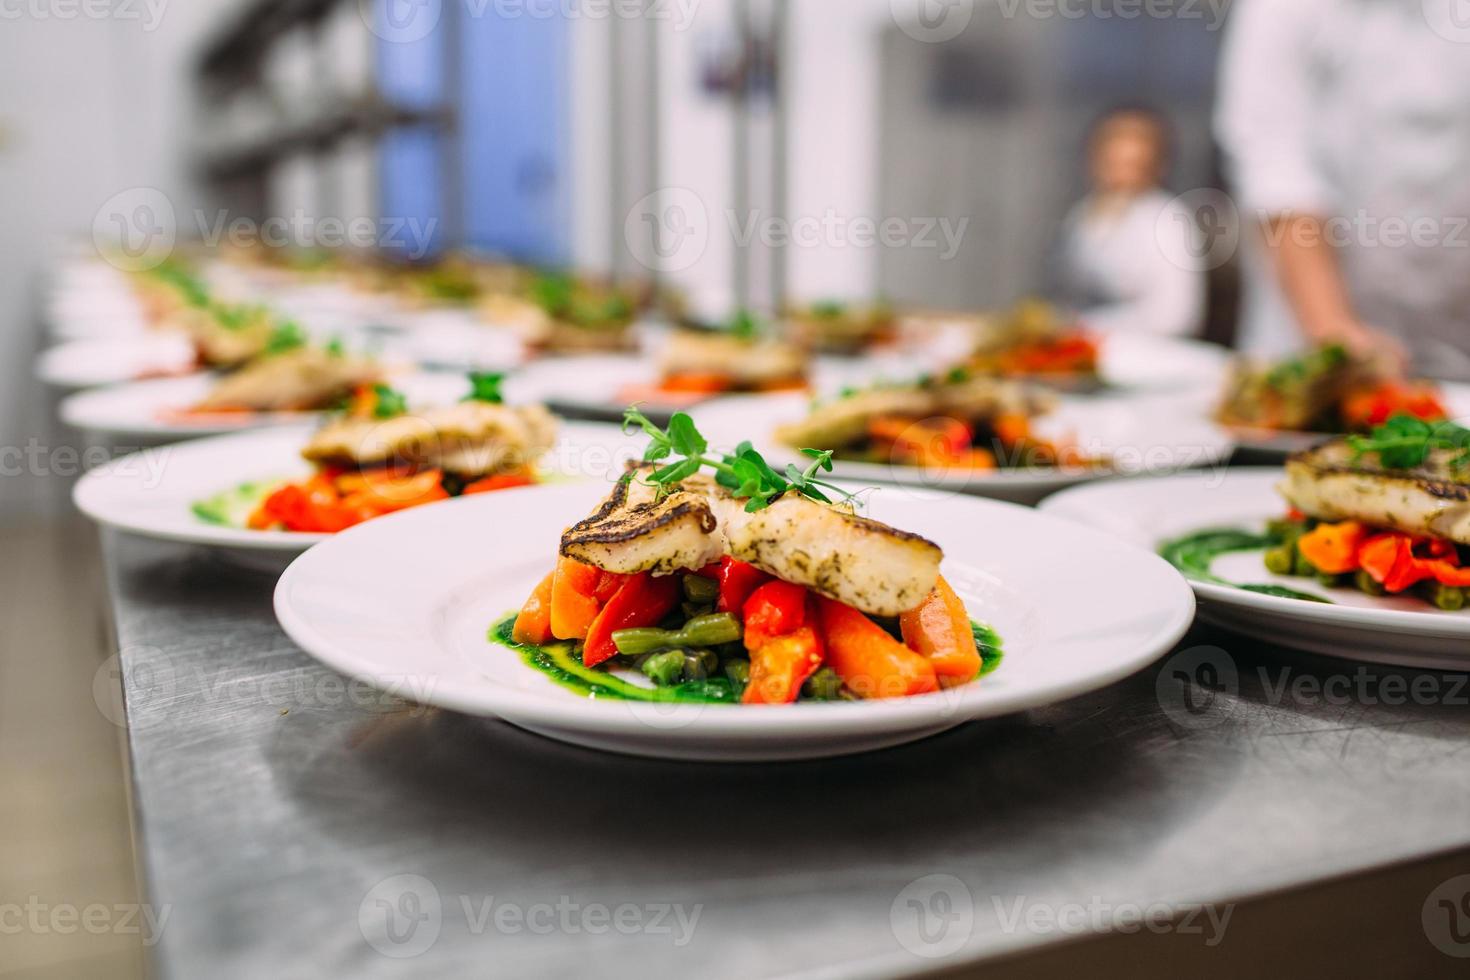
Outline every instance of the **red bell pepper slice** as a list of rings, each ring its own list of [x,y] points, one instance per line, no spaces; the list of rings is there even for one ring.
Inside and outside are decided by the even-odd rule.
[[[1432,541],[1426,544],[1432,554],[1440,557],[1420,558],[1414,554],[1415,540],[1410,536],[1396,531],[1375,536],[1360,548],[1360,566],[1389,593],[1400,593],[1425,580],[1432,579],[1446,586],[1459,587],[1470,587],[1470,569],[1458,568],[1458,552],[1447,542]]]
[[[768,638],[759,647],[752,649],[749,681],[742,696],[743,704],[789,704],[797,699],[806,680],[819,669],[826,654],[820,634],[810,626],[803,626],[786,635]]]
[[[740,613],[746,601],[757,588],[771,579],[769,575],[752,565],[727,556],[721,560],[718,573],[719,593],[716,611]]]
[[[805,624],[806,617],[807,591],[805,587],[778,580],[773,580],[762,585],[753,592],[742,607],[744,628],[747,636],[776,637],[794,632]]]
[[[655,626],[680,602],[681,590],[676,576],[654,577],[649,571],[627,578],[607,601],[589,627],[583,652],[583,664],[591,668],[611,659],[618,654],[611,635],[618,630]]]

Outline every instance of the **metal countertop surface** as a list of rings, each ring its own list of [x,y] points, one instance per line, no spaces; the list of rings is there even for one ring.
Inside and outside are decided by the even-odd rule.
[[[564,746],[500,723],[405,704],[349,683],[300,652],[279,630],[270,607],[274,576],[226,565],[197,550],[104,532],[103,542],[127,713],[136,821],[148,903],[169,916],[151,956],[163,977],[630,976],[908,975],[1068,938],[1105,923],[1132,923],[1160,902],[1182,928],[1193,903],[1224,903],[1470,845],[1470,691],[1463,676],[1382,670],[1273,649],[1200,627],[1171,656],[1131,679],[1085,697],[879,753],[811,763],[721,766],[639,760]],[[1189,924],[1209,939],[1209,916],[1194,914]]]

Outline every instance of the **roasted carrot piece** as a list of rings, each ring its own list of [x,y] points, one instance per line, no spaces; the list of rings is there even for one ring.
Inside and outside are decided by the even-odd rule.
[[[584,639],[601,606],[595,594],[604,574],[600,570],[563,556],[559,558],[554,574],[550,612],[550,620],[553,637],[564,640]]]
[[[678,579],[673,576],[655,577],[649,572],[627,576],[617,591],[606,603],[589,626],[583,652],[583,663],[590,668],[611,659],[618,653],[612,637],[613,633],[620,630],[655,626],[679,603],[682,593]]]
[[[553,637],[551,625],[551,611],[553,587],[555,571],[546,576],[536,587],[521,609],[513,625],[512,638],[518,643],[541,644],[549,642]]]
[[[935,587],[920,606],[900,616],[900,627],[906,645],[927,659],[943,682],[962,682],[972,680],[978,675],[982,665],[968,613],[963,603],[946,580],[941,576]]]
[[[834,600],[820,598],[819,603],[820,615],[826,647],[826,661],[842,678],[847,687],[862,698],[900,697],[935,691],[939,686],[934,666],[926,659],[892,638],[887,632],[859,611]]]
[[[806,680],[821,667],[824,659],[824,651],[820,635],[810,626],[804,626],[788,634],[767,639],[758,647],[751,650],[749,681],[742,696],[742,704],[787,704],[796,701]]]
[[[1335,524],[1322,523],[1299,538],[1297,544],[1303,557],[1322,573],[1339,574],[1355,571],[1359,568],[1359,550],[1369,536],[1367,528],[1359,522],[1349,521]]]

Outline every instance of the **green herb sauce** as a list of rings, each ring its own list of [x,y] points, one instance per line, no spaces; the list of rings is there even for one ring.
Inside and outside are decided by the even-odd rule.
[[[517,652],[526,664],[544,674],[556,683],[581,696],[609,700],[673,703],[737,704],[739,700],[729,680],[723,678],[713,678],[661,688],[633,684],[605,670],[585,667],[573,642],[559,642],[541,645],[519,643],[513,639],[514,613],[489,629],[488,640]],[[981,677],[999,668],[1004,655],[1001,638],[994,630],[972,621],[972,629],[982,660]]]
[[[1331,603],[1322,597],[1272,584],[1246,584],[1231,582],[1214,575],[1211,570],[1214,560],[1223,554],[1268,549],[1280,545],[1282,541],[1277,535],[1249,532],[1238,529],[1208,529],[1164,543],[1159,549],[1159,554],[1192,580],[1230,586],[1254,593],[1321,603]]]

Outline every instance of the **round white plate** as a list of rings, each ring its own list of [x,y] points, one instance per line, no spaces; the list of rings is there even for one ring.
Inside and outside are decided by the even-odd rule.
[[[314,430],[311,426],[297,425],[214,437],[148,449],[112,461],[87,473],[76,485],[72,499],[85,515],[105,526],[153,538],[222,549],[232,557],[279,571],[291,558],[332,535],[277,531],[260,531],[214,524],[196,516],[193,505],[248,483],[267,484],[305,478],[313,469],[299,454]],[[557,445],[539,462],[544,472],[557,479],[593,481],[605,487],[623,473],[627,461],[637,458],[643,446],[609,426],[562,423]]]
[[[1311,579],[1271,575],[1263,566],[1260,552],[1245,552],[1219,557],[1212,570],[1219,578],[1250,584],[1272,584],[1331,599],[1331,604],[1254,593],[1227,585],[1197,581],[1191,583],[1201,602],[1201,617],[1254,638],[1333,656],[1378,663],[1460,670],[1470,667],[1470,610],[1444,613],[1413,597],[1371,597],[1355,589],[1326,589]],[[1285,514],[1287,506],[1275,489],[1283,474],[1276,468],[1244,468],[1160,478],[1110,481],[1070,490],[1045,500],[1040,509],[1153,549],[1169,540],[1211,528],[1238,528],[1258,533],[1267,521]]]
[[[598,701],[579,697],[524,663],[516,652],[490,641],[486,632],[523,602],[554,562],[562,528],[593,511],[607,488],[582,484],[509,491],[403,512],[348,530],[302,555],[287,569],[275,592],[276,615],[294,642],[334,669],[425,704],[498,718],[548,737],[601,750],[662,758],[739,761],[811,758],[861,752],[920,739],[974,719],[1003,715],[1065,699],[1117,682],[1170,650],[1192,621],[1194,601],[1186,582],[1163,560],[1124,541],[1009,505],[950,496],[872,495],[867,514],[940,542],[946,552],[944,571],[976,619],[995,627],[1006,651],[999,669],[970,685],[906,699],[763,707]]]
[[[639,389],[653,389],[659,378],[654,356],[612,355],[583,356],[540,359],[518,372],[510,379],[505,390],[517,400],[551,402],[575,410],[613,417],[620,416],[629,403],[628,395]],[[814,360],[812,384],[815,391],[835,392],[848,385],[860,386],[870,384],[887,377],[912,377],[920,373],[914,369],[902,370],[902,363],[893,358],[873,357],[835,358],[819,357]],[[688,400],[661,401],[643,394],[637,401],[650,411],[692,410]],[[723,399],[709,398],[696,403],[711,404]]]
[[[1221,389],[1230,364],[1230,353],[1220,346],[1202,341],[1120,333],[1105,335],[1100,342],[1100,374],[1108,385],[1120,388],[1156,392],[1176,391],[1185,392],[1208,391],[1214,395]]]
[[[151,377],[180,375],[196,371],[197,358],[194,346],[181,334],[154,332],[123,340],[85,340],[68,342],[45,351],[37,359],[36,374],[45,383],[59,387],[76,389],[118,384]]]
[[[318,417],[320,413],[220,413],[188,418],[173,414],[201,401],[216,382],[216,375],[201,372],[181,377],[141,381],[84,391],[69,396],[60,403],[59,412],[64,423],[77,429],[122,439],[132,439],[142,445],[298,423]],[[463,375],[444,373],[420,373],[390,377],[390,383],[406,395],[411,406],[428,406],[456,401],[468,391],[468,383]]]
[[[1062,398],[1058,411],[1035,423],[1040,436],[1072,439],[1089,455],[1104,454],[1115,462],[1112,469],[1074,467],[1020,469],[974,472],[835,460],[833,478],[862,483],[881,483],[958,492],[1024,503],[1035,503],[1049,493],[1081,483],[1121,474],[1157,474],[1216,464],[1228,458],[1234,446],[1224,431],[1167,397]],[[700,429],[717,449],[726,450],[747,439],[781,472],[792,462],[804,467],[809,461],[794,449],[777,444],[773,436],[778,425],[803,419],[810,411],[810,399],[799,394],[725,398],[689,410]]]
[[[1231,432],[1239,448],[1251,452],[1262,462],[1283,461],[1290,455],[1307,450],[1333,438],[1330,434],[1293,431],[1277,431],[1262,429],[1232,428]],[[1453,419],[1463,424],[1470,419],[1470,385],[1440,382],[1439,386],[1445,403]]]

